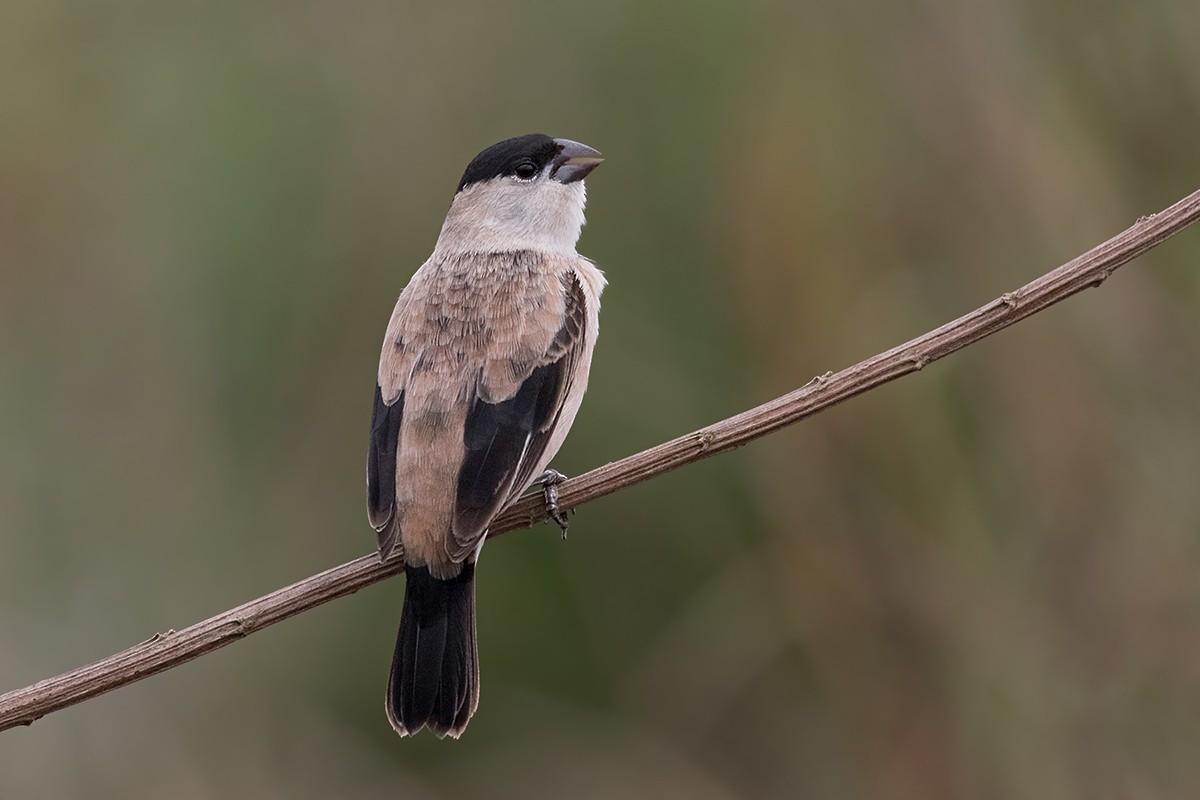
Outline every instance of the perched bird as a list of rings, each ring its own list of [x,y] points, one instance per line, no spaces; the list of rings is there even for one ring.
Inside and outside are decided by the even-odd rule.
[[[411,736],[426,726],[439,736],[459,737],[478,705],[479,677],[475,627],[474,569],[489,526],[498,513],[540,479],[551,482],[562,477],[545,469],[564,441],[585,393],[598,327],[599,298],[606,282],[602,272],[575,250],[584,220],[585,178],[603,160],[598,151],[576,142],[534,134],[501,141],[478,154],[469,164],[459,184],[433,252],[399,296],[382,345],[372,419],[367,473],[369,514],[382,559],[402,551],[406,570],[405,600],[387,692],[386,715],[398,734]]]

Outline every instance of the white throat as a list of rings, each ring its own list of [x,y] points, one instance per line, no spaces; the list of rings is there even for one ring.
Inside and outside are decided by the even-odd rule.
[[[582,181],[566,184],[544,178],[529,183],[503,177],[471,185],[456,195],[448,212],[434,251],[435,256],[469,252],[486,253],[528,250],[573,256],[584,220],[586,192]]]

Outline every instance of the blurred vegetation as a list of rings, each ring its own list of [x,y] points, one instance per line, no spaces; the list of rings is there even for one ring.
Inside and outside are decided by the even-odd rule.
[[[536,130],[589,142],[610,159],[594,176],[582,248],[611,278],[589,398],[556,467],[574,474],[715,420],[915,335],[1026,281],[1200,186],[1200,6],[1180,0],[1078,2],[590,3],[177,2],[14,0],[0,10],[0,690],[18,687],[209,615],[373,548],[364,510],[363,465],[377,347],[395,296],[428,252],[465,161],[493,140]],[[1092,291],[948,360],[761,442],[587,506],[564,545],[551,526],[503,538],[487,549],[479,584],[482,706],[462,742],[396,739],[381,710],[403,585],[391,580],[168,673],[0,736],[0,795],[6,798],[593,797],[1160,798],[1200,795],[1200,368],[1200,231],[1188,231]]]

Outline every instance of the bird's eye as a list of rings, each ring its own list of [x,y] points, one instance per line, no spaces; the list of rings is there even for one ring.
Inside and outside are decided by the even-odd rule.
[[[538,172],[537,166],[528,160],[517,165],[514,171],[515,176],[522,180],[529,180],[536,176]]]

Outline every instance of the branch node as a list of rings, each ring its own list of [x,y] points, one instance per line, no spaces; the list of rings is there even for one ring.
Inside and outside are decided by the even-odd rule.
[[[716,435],[710,430],[706,430],[698,431],[695,435],[696,445],[700,453],[706,452],[712,446],[716,439]]]
[[[252,632],[253,626],[249,624],[246,619],[240,617],[226,620],[221,626],[229,632],[222,632],[221,637],[241,638]]]
[[[1108,269],[1104,269],[1099,272],[1090,284],[1090,288],[1097,288],[1103,284],[1112,273],[1112,270]]]
[[[138,646],[144,646],[154,644],[162,640],[175,633],[174,629],[168,629],[167,633],[155,632],[152,636],[147,639],[142,641]]]
[[[1010,309],[1016,309],[1019,303],[1019,291],[1013,291],[1011,292],[1007,292],[1000,296],[999,301],[1001,303]]]

